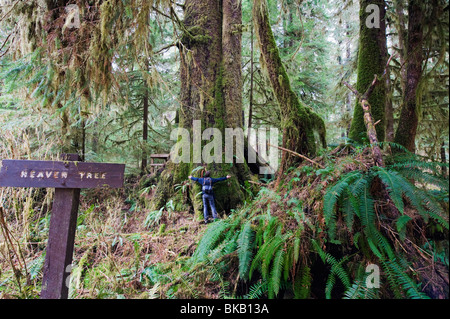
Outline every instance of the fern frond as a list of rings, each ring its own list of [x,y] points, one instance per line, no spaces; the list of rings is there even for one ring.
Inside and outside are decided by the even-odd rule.
[[[284,262],[285,253],[284,249],[279,249],[277,252],[273,261],[273,265],[269,281],[269,297],[277,296],[279,292],[280,288],[281,278]]]
[[[386,238],[377,230],[376,229],[375,236],[376,240],[378,245],[387,256],[392,259],[396,256],[390,244]]]
[[[426,213],[423,213],[423,212],[419,210],[419,211],[424,219],[426,215],[428,215],[432,218],[434,219],[446,229],[449,230],[449,221],[444,217],[442,215],[444,212],[440,205],[432,198],[429,196],[424,192],[419,191],[418,196],[421,200],[421,201],[427,209]]]
[[[394,169],[401,175],[405,178],[412,180],[418,181],[425,184],[434,186],[444,191],[449,192],[449,182],[447,178],[442,177],[438,175],[434,175],[426,171],[421,170],[416,168],[405,168],[400,168]]]
[[[439,204],[433,198],[429,196],[425,190],[419,189],[410,183],[402,177],[405,180],[402,184],[402,189],[404,196],[408,198],[412,206],[414,206],[422,217],[427,221],[429,216],[434,219],[441,224],[444,228],[449,229],[449,222],[442,216],[443,210]]]
[[[368,185],[365,185],[362,195],[360,198],[359,203],[360,204],[359,209],[361,222],[364,227],[364,230],[368,237],[371,237],[371,233],[375,230],[375,221],[376,219],[374,207],[374,201],[370,195],[370,191]]]
[[[406,235],[405,231],[407,223],[411,220],[413,219],[407,215],[401,215],[396,221],[396,227],[401,239],[404,240],[404,239]]]
[[[372,288],[367,288],[365,282],[365,280],[359,281],[361,280],[356,280],[351,287],[350,287],[345,291],[343,299],[378,299],[377,293],[377,290]]]
[[[238,233],[234,233],[230,238],[230,236],[226,236],[223,240],[219,241],[218,240],[217,246],[216,246],[209,251],[205,257],[207,257],[212,260],[217,260],[228,254],[229,254],[235,251],[237,247],[237,242],[236,244]],[[230,235],[230,231],[229,233],[228,231],[226,235]]]
[[[333,272],[331,272],[328,277],[327,282],[326,280],[325,294],[325,298],[327,299],[331,299],[331,293],[333,288],[335,284],[335,276]]]
[[[405,291],[408,296],[413,299],[430,299],[426,294],[422,292],[416,284],[394,260],[385,261],[385,265],[393,272],[397,279],[397,280]]]
[[[250,267],[251,261],[253,254],[254,240],[253,242],[254,237],[254,233],[251,226],[251,221],[247,221],[243,226],[237,241],[238,247],[239,270],[240,277],[245,281],[248,277],[248,272]]]
[[[401,287],[397,281],[397,277],[390,267],[386,264],[386,260],[384,258],[380,258],[380,261],[383,268],[385,274],[388,280],[388,282],[396,299],[403,299],[404,295]]]
[[[350,183],[356,179],[361,177],[362,173],[358,171],[354,171],[345,175],[333,186],[328,190],[324,196],[324,208],[323,210],[324,214],[325,222],[328,228],[328,234],[331,239],[334,239],[336,227],[336,221],[335,206],[339,199],[344,193],[345,190],[348,189]]]
[[[276,233],[280,231],[279,227],[281,226],[277,217],[273,216],[268,216],[268,221],[267,228],[266,226],[263,235],[263,240],[266,241],[270,238],[272,238]]]
[[[423,171],[430,171],[434,173],[439,175],[440,173],[440,169],[443,167],[449,168],[449,163],[431,162],[414,158],[409,157],[405,159],[398,161],[395,163],[389,166],[389,167],[398,171],[401,170],[406,169],[411,171],[413,169],[417,169]]]
[[[355,281],[351,287],[350,287],[345,291],[343,299],[360,299],[361,293],[361,291],[364,287],[363,283],[359,281]]]
[[[220,238],[223,238],[225,232],[230,226],[228,222],[224,220],[221,220],[212,224],[207,230],[201,239],[196,250],[193,255],[193,260],[197,261],[201,261],[205,259],[205,257],[209,254],[212,249],[216,247],[218,243]]]
[[[272,240],[271,239],[270,243],[264,251],[264,257],[261,266],[261,273],[263,277],[264,278],[268,278],[269,274],[269,268],[271,263],[273,259],[279,251],[279,250],[283,250],[282,243],[283,245],[284,239],[282,236],[277,236]]]
[[[258,250],[251,264],[249,272],[249,278],[251,279],[253,273],[255,269],[260,268],[261,268],[261,263],[265,254],[265,252],[267,249],[267,248],[275,238],[272,238],[262,244]]]
[[[402,197],[402,188],[405,181],[403,178],[399,178],[397,173],[393,171],[389,171],[382,167],[373,167],[372,170],[374,171],[375,175],[379,177],[385,186],[393,202],[396,207],[402,215],[404,212],[404,205]]]
[[[345,270],[342,265],[344,263],[348,260],[349,256],[345,256],[339,261],[333,256],[330,254],[326,252],[324,252],[317,242],[315,240],[311,240],[311,242],[316,251],[319,255],[324,263],[326,264],[330,264],[331,266],[331,273],[335,274],[341,281],[347,289],[350,285],[350,280],[349,276]]]
[[[294,285],[294,295],[296,299],[305,299],[309,297],[311,284],[312,279],[310,269],[306,264],[305,266],[301,267],[300,272],[296,275]]]
[[[266,281],[261,280],[259,281],[250,287],[249,292],[249,293],[244,296],[244,299],[259,299],[266,293],[267,293],[268,286]]]

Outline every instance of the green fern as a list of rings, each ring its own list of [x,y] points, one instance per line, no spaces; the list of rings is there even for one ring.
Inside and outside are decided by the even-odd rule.
[[[334,213],[336,204],[340,198],[348,188],[350,183],[351,183],[362,175],[359,171],[355,171],[349,173],[345,175],[333,186],[328,190],[324,197],[324,214],[325,222],[328,228],[328,234],[331,239],[334,239],[335,235],[336,227],[336,217]]]
[[[335,257],[328,253],[323,251],[319,244],[315,240],[311,240],[312,243],[315,250],[319,255],[324,263],[331,265],[331,270],[327,280],[326,286],[326,290],[325,290],[327,298],[331,297],[331,291],[334,286],[335,282],[335,276],[337,276],[343,284],[345,288],[350,287],[350,278],[347,272],[342,265],[348,261],[349,256],[344,257],[338,261]]]
[[[249,293],[244,296],[244,299],[259,299],[266,293],[267,293],[268,288],[266,287],[268,286],[266,281],[260,280],[250,287],[249,292]]]
[[[351,286],[345,291],[343,299],[379,299],[378,293],[378,289],[368,288],[366,286],[366,281],[364,280],[356,280],[353,284],[352,286]]]
[[[206,257],[211,251],[213,249],[220,243],[220,239],[223,239],[225,231],[231,226],[226,220],[220,220],[220,221],[213,223],[208,229],[200,241],[197,248],[192,257],[194,261],[199,262],[203,261]]]
[[[382,167],[373,167],[372,170],[376,176],[378,176],[386,187],[391,199],[396,207],[402,215],[404,212],[404,205],[402,196],[403,194],[403,187],[406,181],[402,178],[399,177],[397,172],[389,171]]]
[[[276,253],[274,257],[273,263],[272,270],[270,274],[269,285],[269,298],[273,298],[273,297],[278,295],[280,288],[282,273],[284,262],[285,253],[284,249],[279,249]]]
[[[327,299],[331,299],[331,293],[333,288],[335,284],[335,274],[332,272],[330,272],[327,279],[325,289],[325,298]]]
[[[406,227],[408,222],[412,220],[412,218],[406,215],[401,215],[396,221],[396,227],[399,234],[401,240],[404,240],[406,236]]]
[[[294,297],[297,299],[305,299],[309,297],[310,293],[310,289],[312,280],[310,266],[309,268],[306,264],[305,266],[301,267],[300,272],[296,275],[294,283]]]
[[[253,262],[251,267],[250,276],[256,268],[257,266],[260,270],[262,275],[265,279],[269,277],[269,272],[271,263],[278,250],[281,248],[284,241],[282,236],[279,235],[274,237],[264,244],[259,250]]]
[[[245,281],[248,277],[248,273],[250,266],[253,254],[254,242],[254,231],[252,230],[251,221],[247,221],[242,228],[239,235],[237,242],[238,246],[239,270],[240,277]]]
[[[396,283],[399,282],[405,292],[406,291],[407,296],[413,299],[430,299],[426,294],[422,292],[415,282],[405,273],[404,269],[401,268],[395,260],[387,260],[383,262],[384,267],[385,271],[390,272],[396,277]]]

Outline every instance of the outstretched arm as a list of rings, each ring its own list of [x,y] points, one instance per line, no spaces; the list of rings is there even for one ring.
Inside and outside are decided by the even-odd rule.
[[[231,178],[231,176],[229,175],[225,176],[227,177],[216,178],[212,178],[212,182],[214,183],[226,180],[227,179]]]
[[[199,178],[197,178],[192,176],[188,176],[188,178],[196,182],[199,182]]]

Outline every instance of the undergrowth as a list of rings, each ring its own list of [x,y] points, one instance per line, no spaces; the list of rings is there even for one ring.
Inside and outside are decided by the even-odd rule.
[[[253,201],[234,211],[232,215],[210,226],[202,238],[191,260],[194,265],[214,261],[223,266],[228,264],[229,282],[240,282],[241,291],[229,290],[228,294],[234,297],[256,296],[298,298],[448,298],[448,258],[434,256],[448,256],[448,179],[440,175],[443,164],[427,162],[411,154],[401,157],[387,156],[387,167],[372,166],[366,149],[356,150],[349,145],[324,155],[320,160],[327,169],[316,170],[306,165],[290,170],[279,187],[272,185],[262,188]],[[373,266],[380,270],[379,287],[373,287],[368,266]]]
[[[429,162],[410,154],[401,157],[385,156],[386,167],[372,166],[369,149],[346,145],[324,153],[314,161],[326,168],[320,169],[305,164],[289,169],[279,186],[272,182],[265,185],[247,202],[208,226],[201,225],[191,213],[175,211],[176,203],[169,202],[159,211],[150,211],[147,206],[148,200],[136,181],[129,180],[126,189],[112,193],[100,189],[83,192],[78,221],[70,294],[70,298],[302,298],[319,298],[374,299],[379,298],[448,298],[448,178],[441,175],[443,164]],[[41,190],[7,190],[0,194],[2,206],[0,260],[0,298],[38,298],[40,288],[51,209],[52,192]],[[379,272],[379,278],[372,277]]]

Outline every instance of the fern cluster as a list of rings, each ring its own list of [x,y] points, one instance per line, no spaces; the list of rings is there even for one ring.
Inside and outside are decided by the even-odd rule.
[[[431,223],[437,224],[442,229],[449,230],[448,214],[440,203],[441,195],[448,196],[448,179],[439,176],[439,167],[443,164],[429,163],[411,157],[405,160],[398,161],[387,167],[372,167],[366,171],[352,171],[344,175],[332,186],[328,189],[324,197],[324,208],[323,213],[330,241],[340,243],[341,238],[337,238],[337,229],[341,229],[340,234],[352,234],[354,246],[364,252],[364,257],[376,260],[381,265],[390,285],[391,290],[395,297],[428,298],[408,273],[409,265],[406,261],[408,257],[403,254],[401,248],[397,250],[395,246],[401,246],[407,236],[408,225],[420,219],[426,224]],[[343,277],[342,271],[340,278],[347,289],[346,296],[360,297],[364,296],[369,297],[366,290],[359,284],[360,280],[351,285]],[[337,262],[328,256],[323,256],[332,266],[332,275]],[[382,186],[378,188],[377,198],[374,197],[374,185],[380,181]],[[389,214],[384,214],[382,203],[387,204]],[[337,226],[339,222],[344,224],[346,229]],[[429,188],[435,188],[432,193]],[[411,207],[407,212],[406,206]]]
[[[263,188],[256,198],[252,206],[245,207],[239,211],[234,212],[229,218],[216,222],[210,226],[201,240],[192,258],[193,264],[197,264],[213,258],[217,259],[235,254],[238,261],[238,275],[241,280],[252,283],[247,294],[240,297],[250,298],[264,294],[271,298],[277,297],[282,289],[291,289],[296,296],[305,298],[309,296],[309,289],[311,285],[310,268],[305,264],[300,266],[301,227],[294,232],[284,228],[285,224],[280,217],[272,215],[270,211],[270,206],[264,206],[273,201],[283,204],[277,193],[267,188]],[[262,204],[263,206],[255,205],[255,203]],[[268,209],[262,212],[262,208]]]
[[[313,285],[322,289],[324,298],[342,297],[351,299],[370,298],[429,298],[424,292],[416,272],[411,272],[411,258],[414,254],[412,248],[407,251],[403,246],[411,246],[423,251],[427,246],[414,238],[414,231],[425,231],[416,224],[431,225],[440,231],[448,230],[448,208],[442,205],[442,199],[448,197],[448,180],[439,175],[441,165],[410,157],[403,160],[394,161],[386,167],[375,167],[353,170],[342,174],[326,187],[323,197],[323,211],[318,212],[302,206],[302,200],[286,193],[284,197],[277,191],[269,188],[263,188],[253,201],[226,218],[213,224],[207,229],[191,259],[192,265],[203,263],[221,263],[225,260],[229,260],[227,271],[237,268],[234,277],[247,284],[248,290],[239,296],[244,298],[279,297],[282,291],[296,298],[318,297],[312,290]],[[381,267],[381,288],[367,287],[365,267],[370,263]],[[297,169],[288,191],[295,192],[301,179]],[[318,272],[315,266],[320,262],[328,269],[328,273]],[[320,276],[327,277],[322,287]],[[333,177],[327,177],[327,182],[332,181]]]

